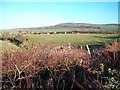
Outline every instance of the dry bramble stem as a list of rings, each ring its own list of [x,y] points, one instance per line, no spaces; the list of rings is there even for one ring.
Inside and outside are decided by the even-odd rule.
[[[60,90],[64,89],[69,90],[73,90],[76,88],[78,88],[82,90],[86,89],[87,90],[94,88],[98,88],[102,87],[101,78],[106,75],[109,68],[111,69],[111,70],[120,68],[119,54],[120,53],[116,51],[114,55],[112,52],[111,52],[106,51],[109,49],[105,50],[95,50],[94,52],[90,52],[90,49],[87,44],[87,50],[83,49],[85,48],[79,49],[73,48],[72,45],[70,47],[72,48],[68,49],[68,46],[47,45],[36,45],[26,50],[25,49],[12,52],[12,51],[5,52],[2,54],[2,58],[3,68],[2,66],[3,74],[3,86],[5,90],[8,86],[11,90],[11,88],[20,88],[24,90],[23,88],[28,87],[34,89],[38,88],[44,90],[45,88],[49,89],[51,88],[55,90]],[[104,72],[101,71],[100,66],[103,62],[104,66]],[[112,55],[114,56],[112,58],[111,54]]]

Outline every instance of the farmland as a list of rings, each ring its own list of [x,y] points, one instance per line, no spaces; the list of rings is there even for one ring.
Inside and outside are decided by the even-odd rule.
[[[113,41],[118,38],[118,34],[65,34],[51,35],[44,35],[46,34],[40,35],[30,35],[32,34],[28,35],[29,39],[33,42],[36,43],[36,42],[45,43],[49,43],[47,44],[52,43],[63,45],[61,44],[66,44],[70,43],[74,45],[75,44],[82,45],[80,44],[84,45],[88,44],[88,45],[103,44],[106,42],[108,43]]]
[[[31,44],[42,43],[46,44],[50,45],[48,44],[64,45],[68,45],[70,43],[72,46],[77,47],[81,45],[105,45],[105,43],[111,43],[116,40],[119,36],[118,34],[55,34],[57,35],[53,34],[48,35],[46,34],[23,34],[23,36],[27,36],[30,44],[33,43]],[[2,49],[7,49],[7,48],[11,49],[10,48],[14,50],[19,48],[21,47],[19,47],[13,43],[12,44],[9,40],[5,41],[2,41],[1,39],[0,43],[2,44]],[[12,35],[15,36],[15,35],[16,34]]]

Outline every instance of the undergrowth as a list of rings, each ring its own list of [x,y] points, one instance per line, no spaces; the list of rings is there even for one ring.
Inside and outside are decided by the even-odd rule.
[[[108,46],[108,45],[103,49],[99,50],[95,50],[90,53],[92,54],[89,54],[87,50],[85,48],[77,49],[69,45],[60,46],[51,44],[52,45],[38,44],[32,46],[32,47],[25,49],[20,49],[15,51],[11,50],[9,50],[6,52],[2,52],[2,89],[4,90],[9,89],[7,90],[14,89],[19,89],[24,90],[29,89],[34,90],[32,89],[41,90],[97,90],[116,89],[120,89],[120,83],[119,85],[120,80],[119,77],[120,77],[119,73],[120,63],[120,52],[116,43],[113,44]],[[111,50],[112,46],[116,48],[116,50]],[[120,42],[115,42],[118,43]]]

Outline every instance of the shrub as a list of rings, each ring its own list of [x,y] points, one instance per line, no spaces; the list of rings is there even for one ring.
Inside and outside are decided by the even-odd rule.
[[[97,50],[90,54],[85,50],[83,49],[77,49],[72,47],[66,46],[57,46],[52,44],[48,45],[42,44],[35,44],[37,45],[33,45],[33,47],[26,49],[22,49],[17,51],[13,51],[3,52],[2,55],[2,65],[3,63],[2,71],[3,79],[3,84],[2,84],[4,89],[19,88],[25,89],[26,88],[37,89],[46,90],[50,89],[53,90],[62,90],[60,89],[69,90],[85,90],[96,89],[94,90],[100,89],[104,89],[104,87],[108,81],[110,81],[114,76],[115,82],[117,82],[114,87],[119,87],[118,81],[119,76],[118,73],[114,72],[114,73],[111,77],[110,74],[110,68],[112,71],[114,70],[118,71],[119,63],[117,68],[116,61],[120,61],[116,57],[114,62],[112,57],[111,57],[108,51],[102,50]],[[105,77],[109,77],[103,81],[101,79]],[[103,67],[104,64],[104,68],[100,67],[100,63]]]
[[[8,40],[7,39],[12,37],[10,33],[9,32],[5,32],[3,34],[2,32],[2,37],[4,40]]]

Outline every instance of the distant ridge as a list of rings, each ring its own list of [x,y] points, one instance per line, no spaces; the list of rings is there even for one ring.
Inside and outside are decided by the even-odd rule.
[[[85,23],[61,23],[54,26],[71,26],[69,25],[74,26],[118,26],[118,24],[97,24]]]
[[[35,27],[22,28],[8,29],[9,30],[30,30],[34,31],[32,30],[37,31],[49,31],[47,32],[51,31],[55,31],[55,28],[57,32],[58,28],[60,32],[60,28],[63,32],[62,28],[63,30],[64,28],[64,32],[66,28],[67,31],[75,31],[73,30],[78,31],[100,31],[105,32],[103,31],[107,32],[105,31],[110,32],[118,32],[118,26],[120,26],[120,24],[98,24],[84,23],[60,23],[58,24],[49,26]]]

